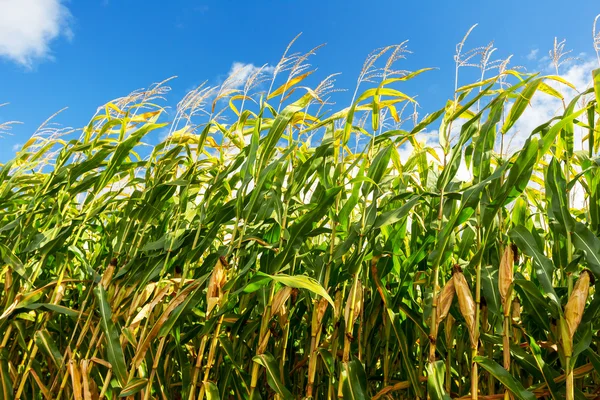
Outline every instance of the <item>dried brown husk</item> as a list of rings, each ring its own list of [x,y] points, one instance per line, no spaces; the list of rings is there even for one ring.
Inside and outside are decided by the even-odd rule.
[[[447,282],[440,293],[437,300],[436,319],[437,324],[439,325],[441,321],[445,319],[447,316],[451,307],[455,292],[454,281],[454,277],[451,277]]]
[[[101,283],[102,286],[106,289],[109,285],[113,277],[115,270],[116,266],[118,265],[118,261],[116,258],[112,258],[108,266],[105,270],[102,276]]]
[[[344,314],[344,318],[348,327],[353,325],[356,321],[361,312],[362,305],[363,299],[363,288],[362,284],[359,279],[356,285],[354,297],[353,316],[351,321],[349,321],[353,294],[351,290],[349,294],[345,305]]]
[[[506,246],[502,255],[500,263],[498,281],[500,294],[503,304],[506,304],[506,300],[509,295],[510,287],[514,279],[513,275],[514,255],[513,251],[512,246]]]
[[[582,319],[589,292],[589,288],[592,277],[590,271],[584,270],[580,275],[574,286],[564,311],[564,316],[567,324],[570,337],[573,337]]]
[[[214,308],[218,303],[222,297],[221,289],[222,289],[226,282],[226,272],[225,267],[228,265],[224,257],[220,257],[217,261],[212,273],[208,284],[207,293],[207,315],[209,315]]]
[[[328,300],[321,298],[317,303],[317,308],[316,312],[313,317],[313,322],[311,325],[312,327],[311,332],[312,336],[316,336],[319,331],[321,330],[322,322],[325,313],[329,304]]]
[[[275,295],[273,299],[271,311],[272,315],[280,314],[285,312],[285,304],[290,297],[292,292],[292,287],[285,286],[280,289]]]
[[[454,285],[457,297],[460,311],[466,322],[469,332],[472,346],[476,346],[478,342],[478,335],[475,324],[476,312],[476,306],[467,282],[462,272],[456,271],[453,277],[454,279]]]

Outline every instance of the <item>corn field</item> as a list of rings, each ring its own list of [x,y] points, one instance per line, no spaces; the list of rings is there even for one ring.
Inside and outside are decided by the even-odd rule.
[[[557,74],[535,74],[511,67],[508,60],[492,61],[493,46],[465,50],[467,37],[456,47],[456,90],[439,110],[420,118],[415,93],[406,93],[407,81],[426,82],[429,68],[411,72],[395,68],[408,53],[406,43],[376,50],[366,60],[349,104],[340,106],[328,100],[336,93],[334,74],[311,87],[305,86],[315,69],[308,63],[319,47],[302,54],[288,48],[271,74],[261,68],[241,84],[232,76],[218,87],[203,85],[187,94],[172,110],[163,106],[168,80],[105,104],[84,128],[76,132],[46,122],[0,171],[0,250],[3,265],[0,277],[0,370],[2,399],[407,399],[600,399],[600,297],[595,281],[600,272],[600,68],[589,72],[590,86],[580,93],[558,73],[567,53],[559,41],[551,52]],[[518,132],[523,140],[511,150],[511,141],[534,96],[549,96],[563,103],[555,116],[530,132]],[[469,67],[482,77],[464,85],[458,74]],[[152,132],[164,138],[152,146],[144,141]],[[600,50],[600,34],[593,44]]]

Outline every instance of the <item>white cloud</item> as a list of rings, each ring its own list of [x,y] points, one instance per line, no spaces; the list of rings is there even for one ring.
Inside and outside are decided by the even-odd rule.
[[[534,60],[536,59],[539,52],[539,49],[532,49],[526,57],[529,60]]]
[[[67,7],[63,4],[63,0],[0,0],[0,56],[28,67],[35,61],[49,58],[51,54],[50,49],[51,42],[60,36],[71,37],[72,33],[69,27],[71,15]]]
[[[12,151],[15,152],[19,151],[22,148],[23,144],[21,143],[17,143],[12,146]]]
[[[248,79],[252,77],[261,69],[262,74],[271,75],[274,70],[274,66],[268,66],[258,67],[251,63],[234,62],[232,65],[228,74],[228,77],[225,82],[227,88],[232,89],[237,89],[241,87],[246,83]]]
[[[564,112],[564,107],[561,100],[544,93],[539,92],[534,95],[529,106],[507,136],[511,137],[508,152],[512,153],[519,150],[535,128]],[[564,85],[551,80],[546,80],[547,84],[558,90],[565,98],[566,105],[577,95],[592,86],[592,71],[598,66],[597,61],[589,58],[582,60],[576,60],[564,66],[560,76],[575,86],[577,91],[571,89]],[[577,183],[570,192],[571,206],[575,208],[583,208],[585,201],[584,188]],[[575,151],[584,149],[583,137],[586,133],[581,127],[575,126],[573,142]],[[552,74],[555,68],[548,66],[547,70]],[[575,110],[581,109],[576,105]]]
[[[563,112],[563,104],[561,100],[544,93],[539,92],[534,95],[531,101],[530,105],[516,123],[511,131],[507,135],[506,139],[510,140],[509,152],[513,152],[519,150],[534,129]],[[553,87],[563,94],[566,105],[579,92],[584,91],[591,86],[592,70],[597,67],[597,61],[589,59],[582,61],[576,61],[565,66],[564,71],[559,75],[577,88],[577,92],[560,83],[550,80],[544,82]],[[583,133],[580,128],[575,130],[574,146],[576,150],[581,149],[581,140]]]

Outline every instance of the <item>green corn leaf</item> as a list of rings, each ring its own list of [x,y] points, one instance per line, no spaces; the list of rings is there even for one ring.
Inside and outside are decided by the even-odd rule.
[[[550,368],[546,363],[543,358],[541,349],[533,337],[529,337],[529,344],[531,352],[534,358],[539,369],[542,373],[546,384],[553,400],[558,400],[562,398],[559,395],[557,385],[554,380],[555,373],[552,372]]]
[[[13,393],[13,380],[9,373],[7,349],[0,349],[0,382],[2,386],[0,393],[0,400],[9,400],[14,398]]]
[[[413,357],[409,352],[409,348],[407,340],[399,319],[395,313],[392,310],[388,309],[388,315],[395,335],[398,341],[404,366],[405,367],[411,383],[411,388],[418,397],[422,397],[422,391],[418,376],[417,371],[412,361]]]
[[[134,395],[146,387],[148,383],[148,379],[144,378],[134,378],[126,384],[123,388],[119,394],[119,398],[129,397]]]
[[[535,400],[536,396],[531,392],[525,390],[519,381],[516,380],[513,376],[497,363],[487,357],[475,356],[474,361],[476,362],[491,374],[507,388],[511,391],[514,396],[520,400]]]
[[[439,360],[434,362],[427,365],[427,384],[428,394],[432,400],[451,400],[450,396],[446,392],[444,388],[444,380],[446,368],[445,364],[443,360]]]
[[[220,396],[218,388],[214,383],[210,382],[206,382],[205,385],[205,390],[207,398],[207,400],[220,400]]]
[[[55,342],[48,331],[49,330],[44,329],[36,331],[35,336],[35,342],[40,349],[49,357],[57,368],[61,369],[63,366],[63,358]]]
[[[596,102],[596,107],[599,113],[600,113],[600,69],[596,69],[592,71],[593,83]]]
[[[342,372],[341,376],[342,384],[342,392],[344,396],[344,399],[359,400],[363,400],[368,398],[366,394],[366,378],[363,367],[359,360],[354,359],[350,361],[342,363]]]
[[[549,300],[553,311],[558,313],[560,316],[561,312],[560,303],[554,289],[552,282],[552,278],[555,268],[551,260],[544,256],[535,244],[536,242],[531,233],[524,226],[519,226],[514,228],[509,232],[509,236],[517,245],[522,252],[533,259],[535,268],[536,275],[540,282]]]
[[[528,83],[519,95],[513,104],[505,121],[502,127],[502,132],[507,133],[517,121],[530,103],[533,96],[536,92],[542,82],[543,78],[536,78]]]
[[[560,226],[569,231],[573,229],[574,222],[568,208],[566,182],[558,161],[553,157],[546,171],[546,177],[545,181],[546,189],[546,193],[550,200],[551,207],[548,213],[558,221]]]
[[[265,354],[258,355],[253,358],[253,361],[259,364],[265,368],[268,383],[272,390],[274,390],[282,399],[287,400],[291,400],[294,398],[289,390],[284,385],[280,378],[278,365],[272,355],[268,353],[263,353]]]
[[[583,251],[589,268],[590,268],[596,277],[600,277],[600,241],[582,222],[576,222],[573,232],[572,231],[573,244],[577,249]]]
[[[342,188],[339,187],[328,190],[325,194],[323,199],[312,210],[296,220],[288,229],[289,235],[289,239],[283,250],[273,261],[273,271],[277,272],[292,259],[295,253],[300,247],[306,238],[308,234],[312,229],[314,223],[318,222],[327,212],[329,207],[335,199],[335,198]]]
[[[300,289],[305,289],[326,299],[330,303],[333,308],[335,308],[335,305],[332,299],[327,292],[319,282],[313,278],[307,276],[301,275],[290,276],[283,274],[279,274],[275,275],[268,275],[271,279],[284,285],[287,286]]]
[[[112,312],[106,296],[106,290],[101,286],[97,286],[94,291],[97,301],[98,310],[100,314],[100,325],[105,337],[108,361],[111,363],[113,373],[117,378],[121,385],[125,385],[127,381],[127,372],[124,355],[121,346],[117,329],[112,320]]]

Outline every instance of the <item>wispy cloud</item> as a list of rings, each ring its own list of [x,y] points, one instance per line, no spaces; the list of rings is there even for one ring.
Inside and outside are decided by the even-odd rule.
[[[253,76],[260,70],[264,74],[270,75],[274,72],[274,67],[270,66],[258,67],[251,63],[235,62],[232,65],[228,74],[228,77],[225,82],[228,89],[237,89],[241,87]]]
[[[27,67],[31,67],[33,63],[51,57],[50,45],[52,41],[61,36],[72,38],[72,32],[70,28],[71,15],[67,7],[63,4],[63,0],[0,0],[0,57],[6,58]]]
[[[536,60],[539,52],[539,49],[536,48],[531,50],[526,57],[529,60]]]

